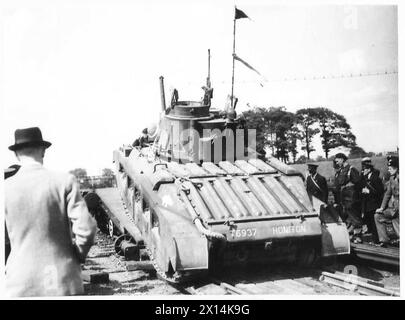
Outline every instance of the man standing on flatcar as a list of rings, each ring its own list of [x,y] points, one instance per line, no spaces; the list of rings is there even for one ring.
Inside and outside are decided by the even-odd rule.
[[[384,192],[384,187],[381,179],[379,176],[379,171],[375,169],[372,163],[370,158],[367,157],[362,159],[362,176],[361,191],[362,211],[364,215],[363,219],[367,227],[368,232],[370,232],[374,243],[378,242],[378,236],[376,227],[374,217],[376,210],[381,206],[382,199]]]
[[[342,218],[346,223],[349,233],[353,235],[352,238],[354,243],[362,243],[361,236],[363,222],[361,216],[361,211],[360,194],[359,192],[361,181],[360,173],[346,161],[348,160],[346,155],[342,153],[337,153],[334,160],[337,169],[335,175],[335,181],[336,195],[335,199],[336,203],[340,205],[342,209]]]
[[[312,196],[313,196],[326,203],[328,202],[328,188],[326,179],[321,175],[317,172],[318,164],[309,163],[307,164],[309,173],[306,178],[306,189],[308,193]]]
[[[400,233],[399,228],[399,162],[398,157],[392,156],[388,161],[388,170],[391,176],[382,202],[381,207],[376,210],[375,221],[378,233],[379,241],[378,245],[382,247],[386,246],[390,241],[385,225],[387,222],[391,222],[394,230],[398,238]],[[396,244],[398,242],[394,240],[392,244]]]

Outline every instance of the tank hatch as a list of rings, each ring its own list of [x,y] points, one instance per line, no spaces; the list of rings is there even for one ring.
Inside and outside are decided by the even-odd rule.
[[[176,101],[168,111],[167,116],[169,119],[182,120],[207,120],[213,117],[210,113],[210,105],[205,105],[201,102],[195,101]]]

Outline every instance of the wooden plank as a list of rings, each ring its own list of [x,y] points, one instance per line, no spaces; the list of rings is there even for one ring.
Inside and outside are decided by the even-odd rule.
[[[296,291],[298,290],[292,290],[291,288],[283,287],[282,285],[278,285],[278,284],[272,281],[273,282],[265,282],[261,284],[261,287],[264,287],[266,291],[276,292],[276,294],[281,295],[296,295],[300,293]]]
[[[281,279],[283,280],[278,280],[274,281],[275,284],[291,290],[296,291],[300,294],[311,294],[315,296],[316,292],[313,288],[292,279]]]
[[[141,270],[148,271],[153,271],[154,269],[153,265],[151,261],[127,261],[125,264],[126,270],[129,271]]]
[[[109,274],[105,272],[89,272],[85,270],[85,271],[82,272],[82,280],[89,283],[94,284],[108,283],[109,281]]]
[[[132,218],[127,215],[125,207],[117,188],[103,188],[101,189],[96,189],[95,191],[109,211],[107,214],[110,214],[119,221],[119,224],[123,226],[134,238],[137,242],[142,240],[141,234],[136,226]]]

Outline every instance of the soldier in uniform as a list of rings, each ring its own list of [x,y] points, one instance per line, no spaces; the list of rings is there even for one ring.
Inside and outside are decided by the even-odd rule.
[[[148,129],[146,128],[145,127],[142,131],[142,136],[134,141],[132,145],[134,147],[139,147],[144,148],[142,147],[147,147],[149,146],[149,142]]]
[[[318,165],[309,163],[308,165],[307,163],[309,173],[306,178],[306,189],[308,193],[312,196],[313,196],[326,203],[328,202],[328,188],[327,183],[325,178],[317,172],[317,169]]]
[[[375,219],[379,240],[378,246],[386,246],[390,241],[385,225],[387,222],[391,222],[394,230],[399,238],[399,169],[399,164],[398,157],[391,156],[388,160],[388,170],[391,176],[382,202],[381,207],[376,210]],[[395,244],[395,241],[392,243]]]
[[[336,204],[340,205],[342,209],[342,218],[346,223],[349,233],[354,235],[351,237],[355,243],[361,243],[362,241],[360,237],[362,230],[363,220],[362,222],[361,213],[359,191],[361,179],[359,172],[347,162],[347,156],[342,153],[335,154],[335,160],[334,160],[336,168],[335,179],[335,198]]]
[[[378,236],[376,227],[374,219],[375,211],[380,207],[382,199],[384,192],[384,187],[381,179],[379,176],[379,171],[375,169],[372,163],[370,158],[367,157],[362,159],[362,172],[361,193],[361,197],[363,218],[369,232],[371,233],[373,242],[378,242]]]

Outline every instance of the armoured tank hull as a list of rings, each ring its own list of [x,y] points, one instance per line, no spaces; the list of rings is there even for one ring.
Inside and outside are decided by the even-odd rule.
[[[182,164],[147,158],[151,148],[123,149],[113,152],[117,171],[117,182],[120,194],[126,205],[128,214],[139,232],[132,235],[136,243],[142,243],[147,249],[156,269],[169,281],[178,281],[184,276],[199,274],[215,267],[256,262],[287,260],[309,265],[317,256],[327,256],[349,253],[349,241],[345,225],[330,213],[333,209],[308,196],[302,178],[299,173],[274,159],[270,159],[270,164],[258,159],[228,161],[206,162],[201,165],[190,163]],[[124,228],[125,233],[131,228]]]
[[[178,101],[177,89],[170,107],[166,108],[164,97],[163,82],[161,77],[162,101],[162,113],[155,138],[149,146],[124,146],[114,152],[114,163],[119,196],[124,204],[124,213],[113,217],[121,232],[128,235],[140,251],[145,249],[158,273],[167,280],[177,282],[191,275],[201,274],[214,267],[254,262],[287,260],[309,265],[317,256],[330,256],[350,253],[349,234],[334,208],[307,194],[303,178],[299,172],[274,158],[259,159],[253,149],[245,121],[237,117],[232,102],[224,114],[211,108],[212,89],[208,88],[202,102]]]

